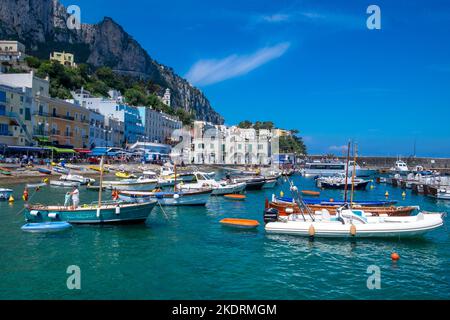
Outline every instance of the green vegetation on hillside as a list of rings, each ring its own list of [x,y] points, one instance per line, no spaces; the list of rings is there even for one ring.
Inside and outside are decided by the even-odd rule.
[[[150,81],[141,80],[134,77],[121,75],[116,73],[109,67],[101,67],[94,70],[92,67],[86,64],[80,64],[76,67],[67,67],[53,61],[43,60],[31,56],[26,58],[26,62],[28,67],[36,70],[36,76],[44,78],[49,76],[50,80],[50,95],[55,98],[64,99],[72,99],[71,91],[83,88],[90,92],[93,96],[108,96],[108,91],[112,89],[120,91],[124,96],[127,103],[133,106],[142,106],[151,107],[156,110],[161,111],[174,116],[178,116],[184,125],[191,125],[195,118],[194,114],[188,112],[183,109],[170,107],[166,105],[158,98],[157,94],[163,90],[160,86]]]

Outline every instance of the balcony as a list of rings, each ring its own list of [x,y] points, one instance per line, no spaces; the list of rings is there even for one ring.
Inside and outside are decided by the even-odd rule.
[[[0,136],[7,137],[13,137],[13,133],[9,131],[0,131]]]

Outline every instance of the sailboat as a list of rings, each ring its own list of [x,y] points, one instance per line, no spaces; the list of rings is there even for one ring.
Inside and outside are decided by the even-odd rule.
[[[63,221],[73,224],[112,224],[135,223],[140,223],[145,222],[157,202],[152,200],[145,203],[139,204],[120,203],[115,201],[109,202],[102,202],[103,180],[103,169],[104,157],[102,157],[101,162],[99,195],[98,202],[88,204],[75,208],[63,206],[50,206],[38,204],[27,204],[25,208],[25,217],[28,223],[34,223],[59,222]]]

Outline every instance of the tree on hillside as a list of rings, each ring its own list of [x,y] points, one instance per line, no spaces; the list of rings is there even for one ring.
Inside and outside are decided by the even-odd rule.
[[[239,128],[244,129],[249,129],[253,127],[253,123],[250,121],[247,120],[240,122],[238,125]]]

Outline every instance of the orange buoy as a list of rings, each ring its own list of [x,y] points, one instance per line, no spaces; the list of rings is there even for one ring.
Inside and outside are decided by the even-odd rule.
[[[355,225],[352,225],[350,229],[350,232],[351,236],[355,237],[357,232],[356,227]]]
[[[320,192],[314,191],[303,190],[302,193],[303,195],[314,196],[320,196]]]
[[[309,229],[309,235],[310,237],[314,237],[316,233],[315,229],[313,225],[311,225]]]
[[[257,221],[255,220],[239,219],[227,218],[220,221],[221,224],[226,226],[240,228],[251,229],[256,228],[261,224]]]
[[[400,259],[400,258],[399,254],[394,252],[394,253],[391,254],[391,259],[394,261],[399,261]]]
[[[231,194],[223,196],[227,199],[234,200],[242,201],[246,199],[246,196],[245,195],[237,194]]]

